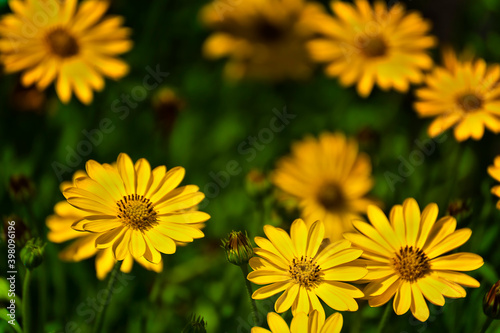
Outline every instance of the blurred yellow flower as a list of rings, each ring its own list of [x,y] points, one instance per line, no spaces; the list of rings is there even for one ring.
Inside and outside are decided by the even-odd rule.
[[[205,41],[203,48],[204,56],[214,59],[227,56],[231,58],[225,68],[225,74],[232,79],[240,79],[244,77],[249,77],[279,80],[288,78],[301,79],[310,76],[312,65],[304,43],[315,35],[317,17],[325,15],[323,8],[320,4],[301,0],[277,0],[265,1],[257,0],[241,1],[232,5],[222,4],[217,0],[203,7],[201,14],[201,18],[205,25],[217,31]]]
[[[353,249],[349,241],[343,240],[321,247],[324,237],[324,227],[322,222],[317,221],[308,229],[303,220],[297,219],[291,225],[290,236],[282,229],[267,225],[263,228],[268,239],[256,236],[255,241],[258,247],[254,249],[256,257],[251,258],[249,263],[254,271],[250,272],[247,278],[252,282],[259,285],[267,285],[256,290],[251,297],[255,299],[265,299],[283,291],[275,304],[275,311],[279,313],[286,312],[291,306],[293,315],[302,312],[308,313],[313,310],[317,310],[322,319],[326,317],[323,307],[318,298],[322,299],[328,306],[339,311],[355,311],[359,308],[356,299],[365,296],[359,289],[351,285],[340,281],[355,281],[364,277],[367,272],[366,268],[349,264],[361,256],[362,251],[358,249]]]
[[[330,316],[325,323],[325,318],[319,315],[318,311],[315,310],[308,315],[302,312],[297,314],[293,319],[291,323],[290,330],[282,317],[277,314],[272,312],[267,314],[267,320],[271,331],[257,327],[252,328],[251,333],[338,333],[342,330],[343,320],[341,313],[336,313]]]
[[[495,133],[500,132],[500,87],[498,83],[500,79],[500,65],[496,64],[488,66],[483,59],[462,61],[457,59],[453,51],[444,50],[445,67],[437,67],[426,79],[426,86],[417,90],[416,95],[419,100],[413,105],[420,117],[436,117],[429,127],[428,132],[431,137],[435,137],[453,126],[455,138],[459,141],[463,141],[471,137],[477,141],[483,137],[485,127]]]
[[[415,12],[406,13],[402,3],[398,2],[388,9],[383,1],[376,1],[372,7],[367,0],[356,0],[354,5],[343,1],[332,1],[331,6],[337,17],[329,17],[318,23],[322,28],[322,33],[327,37],[309,42],[308,46],[314,61],[328,63],[325,71],[328,76],[339,77],[341,85],[350,86],[357,83],[357,92],[363,97],[369,96],[375,83],[383,90],[387,90],[392,87],[401,92],[407,92],[410,83],[420,83],[423,78],[422,70],[431,69],[433,62],[426,50],[436,44],[435,38],[426,34],[430,29],[430,24],[421,17],[419,13]]]
[[[461,285],[469,287],[479,287],[479,282],[473,278],[458,271],[471,271],[483,266],[483,259],[476,254],[460,252],[444,256],[442,255],[459,247],[469,239],[472,232],[467,228],[456,230],[456,219],[447,215],[436,222],[438,214],[438,206],[431,202],[422,213],[416,201],[410,197],[401,205],[394,206],[390,214],[390,221],[377,206],[369,206],[368,215],[371,224],[360,221],[352,222],[359,233],[347,233],[343,236],[363,251],[362,258],[357,263],[368,268],[369,272],[361,281],[369,282],[364,291],[371,307],[376,307],[385,304],[394,296],[393,306],[396,314],[402,315],[410,309],[414,317],[422,322],[429,318],[429,310],[424,297],[433,304],[440,306],[445,304],[444,296],[451,298],[461,298],[466,296],[466,292]]]
[[[116,262],[111,248],[100,250],[96,248],[95,241],[99,234],[75,231],[71,227],[74,223],[85,217],[86,213],[72,206],[66,201],[61,201],[56,204],[54,208],[55,213],[47,218],[46,223],[48,228],[50,229],[47,238],[54,243],[61,243],[70,240],[76,240],[58,254],[62,260],[69,261],[80,261],[91,257],[96,256],[95,265],[97,277],[103,280],[111,270]],[[160,273],[163,268],[163,262],[161,261],[157,264],[150,263],[145,258],[135,258],[129,253],[125,258],[121,268],[122,272],[127,273],[131,271],[133,265],[134,259],[145,268]],[[73,182],[64,182],[60,185],[62,191],[73,186]],[[86,173],[82,171],[78,171],[74,175],[73,179],[87,177]]]
[[[56,1],[10,0],[9,4],[13,13],[5,15],[0,21],[0,61],[4,66],[7,73],[23,71],[21,83],[26,87],[36,83],[37,89],[44,90],[51,82],[56,81],[56,90],[61,102],[68,103],[73,92],[84,104],[91,104],[93,97],[93,90],[100,91],[105,85],[103,76],[119,79],[128,73],[128,65],[114,57],[131,49],[132,43],[128,38],[131,29],[122,27],[123,18],[118,16],[102,18],[109,6],[109,1],[87,0],[77,7],[77,0]]]
[[[276,169],[272,176],[273,183],[282,190],[297,198],[302,212],[302,216],[309,225],[317,220],[323,221],[326,229],[326,236],[332,240],[342,239],[342,232],[353,230],[351,222],[354,219],[361,219],[360,215],[365,213],[368,206],[375,203],[365,197],[373,186],[373,180],[371,176],[371,165],[369,157],[365,154],[358,152],[358,145],[354,140],[348,139],[341,133],[322,133],[318,139],[308,137],[292,146],[292,155],[285,157],[278,161]]]
[[[161,253],[171,254],[176,252],[176,242],[187,243],[205,236],[201,230],[202,223],[210,218],[208,214],[198,211],[186,210],[197,205],[205,198],[196,185],[178,186],[186,173],[183,167],[177,167],[167,171],[165,166],[160,166],[152,170],[147,160],[141,158],[134,164],[127,154],[122,153],[118,157],[116,167],[108,164],[100,164],[92,160],[86,162],[86,170],[88,177],[75,178],[74,186],[64,189],[63,193],[69,203],[80,210],[83,217],[72,225],[75,230],[96,233],[95,246],[100,249],[111,247],[116,260],[124,260],[130,253],[135,258],[143,257],[150,262],[158,264],[161,260]]]
[[[494,165],[492,165],[488,167],[488,171],[489,175],[495,179],[495,180],[500,182],[500,156],[497,156],[494,161]],[[496,185],[498,186],[494,186],[491,190],[491,193],[497,196],[498,197],[500,197],[500,185]],[[497,209],[500,209],[500,200],[499,200],[496,205]]]

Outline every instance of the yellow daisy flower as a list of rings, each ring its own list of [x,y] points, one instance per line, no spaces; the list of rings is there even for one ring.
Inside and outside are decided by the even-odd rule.
[[[319,315],[318,311],[315,310],[308,315],[302,312],[297,314],[293,319],[291,323],[290,330],[282,317],[275,313],[268,313],[267,317],[269,328],[270,326],[271,331],[258,327],[252,328],[251,333],[338,333],[342,330],[343,320],[341,313],[336,313],[332,315],[325,321],[325,319]]]
[[[360,256],[362,251],[358,249],[352,249],[350,241],[342,240],[320,248],[324,238],[324,227],[322,222],[317,221],[309,229],[302,219],[297,219],[292,223],[290,233],[291,237],[282,229],[267,225],[263,228],[268,239],[256,236],[255,241],[259,247],[254,249],[256,257],[251,258],[249,263],[254,271],[250,272],[246,278],[257,285],[266,285],[253,292],[253,299],[265,299],[283,291],[275,304],[275,311],[279,313],[286,312],[291,306],[293,315],[302,312],[308,313],[316,309],[324,319],[325,313],[319,297],[330,307],[339,311],[355,311],[359,308],[355,298],[364,297],[364,293],[352,285],[339,281],[355,281],[364,277],[367,272],[366,268],[349,264]]]
[[[383,90],[387,90],[392,87],[401,92],[407,92],[410,83],[420,83],[423,78],[422,70],[431,69],[433,62],[426,50],[436,44],[435,38],[426,34],[430,29],[430,23],[423,19],[419,13],[415,12],[406,13],[403,5],[399,1],[388,10],[384,1],[376,1],[372,7],[367,0],[356,0],[354,5],[343,1],[332,1],[331,6],[337,17],[329,17],[318,23],[326,37],[309,42],[308,46],[312,57],[315,61],[328,63],[325,71],[328,76],[339,77],[341,85],[350,86],[357,82],[357,92],[363,97],[369,96],[375,83]]]
[[[436,222],[439,207],[433,203],[429,204],[422,213],[415,199],[409,198],[401,205],[393,206],[389,220],[377,206],[369,206],[368,215],[371,224],[360,221],[353,221],[354,226],[361,233],[347,233],[343,236],[363,251],[362,258],[357,263],[367,267],[369,272],[362,280],[370,282],[363,291],[368,298],[370,306],[375,307],[385,304],[394,296],[393,308],[397,315],[402,315],[410,309],[414,317],[421,321],[426,321],[430,315],[425,299],[436,305],[443,306],[445,302],[444,296],[451,298],[461,298],[466,296],[466,292],[462,286],[479,287],[479,282],[473,278],[460,272],[475,270],[483,265],[483,259],[475,254],[462,252],[443,256],[442,255],[459,247],[469,239],[472,232],[467,228],[456,230],[456,219],[447,215]]]
[[[500,181],[500,156],[497,156],[494,161],[494,165],[488,167],[488,171],[489,175],[495,179],[495,180]],[[500,197],[500,185],[496,185],[498,186],[494,186],[491,190],[491,193],[497,196],[498,197]],[[496,205],[497,209],[500,209],[500,200],[499,200]]]
[[[244,77],[252,77],[277,80],[288,78],[299,79],[310,76],[312,65],[304,43],[315,35],[317,17],[324,15],[323,7],[316,3],[299,0],[278,0],[264,1],[258,0],[244,1],[232,6],[227,5],[223,6],[217,0],[204,7],[201,13],[201,19],[207,26],[217,31],[208,38],[203,47],[203,51],[206,57],[214,59],[227,56],[231,58],[225,69],[225,74],[232,79],[240,79]]]
[[[354,140],[348,139],[341,133],[322,133],[318,139],[308,137],[292,146],[292,155],[285,157],[278,161],[276,169],[272,176],[273,183],[282,190],[298,199],[303,218],[310,224],[317,220],[324,221],[327,237],[333,240],[341,240],[343,232],[352,230],[351,220],[361,218],[360,214],[365,214],[368,206],[375,203],[365,197],[373,186],[373,180],[371,176],[371,165],[369,157],[365,154],[358,152],[358,145]]]
[[[426,86],[417,90],[416,95],[419,99],[414,105],[416,112],[422,117],[436,117],[429,127],[428,133],[431,137],[435,137],[453,126],[455,138],[459,141],[463,141],[471,137],[477,141],[483,137],[485,127],[495,133],[500,132],[500,87],[498,83],[500,79],[500,65],[496,64],[488,66],[483,59],[459,61],[453,51],[445,51],[444,55],[445,61],[445,67],[437,67],[426,77]]]
[[[177,167],[167,171],[166,166],[160,166],[152,170],[147,160],[141,158],[134,164],[127,154],[122,153],[118,156],[116,167],[91,160],[86,163],[87,177],[76,178],[74,186],[65,189],[63,193],[69,204],[81,210],[84,217],[72,225],[75,230],[92,232],[98,234],[95,243],[97,248],[102,249],[111,247],[116,260],[124,260],[130,253],[135,258],[144,258],[153,263],[160,263],[162,253],[171,254],[176,251],[176,242],[187,243],[204,236],[199,224],[209,219],[209,215],[203,212],[186,210],[199,204],[204,198],[204,194],[200,192],[198,187],[193,185],[178,187],[185,174],[184,168]]]
[[[13,13],[5,15],[0,21],[0,61],[4,66],[7,73],[23,71],[21,83],[26,87],[36,83],[37,89],[44,90],[51,82],[56,81],[56,90],[61,102],[68,103],[73,92],[84,104],[90,104],[93,98],[93,90],[100,91],[105,85],[103,76],[119,79],[128,73],[128,65],[115,57],[131,49],[132,43],[128,38],[131,29],[122,27],[123,18],[118,16],[102,18],[109,6],[109,1],[87,0],[77,7],[77,0],[55,1],[25,0],[10,0],[9,5]]]

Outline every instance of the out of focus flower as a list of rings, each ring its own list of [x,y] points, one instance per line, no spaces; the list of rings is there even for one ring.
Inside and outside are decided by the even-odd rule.
[[[495,180],[500,182],[500,155],[494,159],[494,165],[489,166],[488,168],[488,172],[490,176],[494,178]],[[500,197],[500,185],[496,185],[491,189],[491,193],[497,196],[498,197]],[[497,203],[496,208],[500,210],[500,199]]]
[[[88,215],[83,211],[72,206],[66,201],[61,201],[56,204],[54,208],[54,214],[47,218],[46,223],[49,230],[47,237],[49,241],[56,243],[61,243],[71,240],[75,241],[58,254],[61,260],[77,262],[91,257],[96,256],[95,264],[96,276],[102,281],[113,268],[116,262],[113,253],[112,248],[107,248],[102,250],[96,249],[95,242],[99,234],[75,231],[71,226],[75,223]],[[156,264],[149,262],[143,257],[139,258],[135,258],[129,253],[125,258],[120,268],[122,272],[129,273],[132,269],[134,260],[146,269],[154,271],[158,273],[162,271],[163,265],[162,261]],[[63,182],[60,187],[62,191],[71,187],[78,178],[87,177],[85,171],[77,171],[73,177],[73,182]]]
[[[305,42],[312,39],[317,31],[316,21],[318,17],[326,15],[321,5],[313,2],[298,0],[257,1],[242,1],[237,4],[221,7],[220,2],[216,0],[202,9],[201,18],[205,24],[216,31],[204,44],[203,51],[206,57],[210,58],[231,57],[225,68],[225,73],[229,78],[238,79],[249,77],[279,80],[288,78],[301,79],[309,76],[312,70],[312,65],[305,46]]]
[[[128,65],[115,57],[130,50],[133,44],[128,38],[131,29],[122,27],[123,18],[118,16],[102,18],[109,6],[109,1],[90,0],[84,1],[77,7],[77,0],[55,1],[55,0],[39,1],[10,0],[9,5],[13,13],[5,15],[0,21],[0,60],[3,64],[7,73],[23,71],[21,83],[25,86],[36,85],[38,89],[43,90],[54,81],[59,99],[65,103],[69,102],[73,92],[84,104],[90,104],[93,99],[93,90],[99,91],[104,88],[104,75],[117,80],[128,73]],[[40,24],[40,13],[44,13],[47,19]]]
[[[500,319],[500,281],[497,281],[488,292],[485,296],[483,300],[483,310],[486,316],[496,320]]]
[[[226,257],[229,262],[235,265],[241,266],[242,265],[247,265],[249,260],[253,257],[254,254],[252,245],[248,237],[245,233],[241,232],[232,231],[229,235],[227,239],[222,240],[222,245],[226,253]]]
[[[153,97],[152,102],[153,109],[154,109],[157,121],[163,132],[169,134],[171,132],[179,114],[184,109],[186,104],[184,100],[179,97],[174,90],[166,87],[162,87]]]
[[[279,160],[272,176],[272,182],[279,188],[298,199],[303,217],[309,225],[318,220],[323,221],[326,229],[326,236],[332,240],[342,239],[342,233],[353,229],[351,221],[355,219],[361,219],[360,214],[366,213],[367,206],[375,202],[365,197],[373,186],[373,180],[371,176],[371,165],[369,157],[365,154],[358,152],[358,144],[353,140],[348,139],[342,134],[323,133],[318,139],[308,137],[292,146],[292,155]]]
[[[453,217],[459,221],[466,218],[471,215],[472,211],[471,202],[470,200],[457,199],[457,200],[452,201],[449,205],[447,209],[447,214]]]
[[[290,329],[283,318],[279,315],[273,312],[268,313],[267,318],[268,324],[271,330],[272,331],[258,327],[252,328],[251,333],[330,333],[340,333],[343,325],[343,319],[341,314],[339,313],[332,314],[327,320],[318,313],[318,311],[314,310],[309,315],[303,312],[297,314],[293,319],[291,323]]]
[[[254,249],[255,255],[250,261],[250,265],[254,271],[249,273],[247,279],[258,285],[267,285],[256,290],[251,297],[255,299],[265,299],[282,292],[275,304],[275,311],[280,314],[291,308],[294,315],[301,312],[308,313],[316,309],[322,318],[325,318],[325,312],[319,298],[323,300],[329,307],[339,311],[355,311],[359,308],[356,299],[365,296],[359,289],[347,283],[340,281],[354,281],[363,278],[367,272],[366,268],[351,263],[361,255],[361,250],[351,248],[351,242],[344,240],[338,241],[324,247],[322,245],[325,233],[323,222],[317,221],[309,229],[302,220],[298,219],[291,224],[290,237],[284,230],[267,225],[263,228],[268,239],[256,236],[255,241],[258,247]]]
[[[43,262],[43,258],[46,244],[39,238],[33,238],[35,239],[30,239],[20,252],[20,258],[24,265],[28,270],[32,270],[37,267]]]
[[[461,298],[466,296],[466,292],[462,286],[479,287],[479,281],[459,271],[469,271],[477,269],[483,265],[483,260],[479,255],[461,252],[442,256],[462,245],[470,238],[472,231],[467,228],[456,230],[456,219],[447,215],[436,222],[438,214],[438,206],[432,202],[421,212],[416,201],[411,198],[404,201],[403,205],[397,205],[392,208],[389,219],[377,206],[370,206],[368,210],[369,223],[358,221],[352,222],[359,233],[346,233],[343,237],[352,242],[353,246],[363,250],[362,258],[356,262],[361,265],[366,265],[369,272],[362,280],[369,283],[364,290],[365,295],[369,300],[370,307],[378,307],[388,302],[394,297],[393,307],[397,315],[403,315],[410,309],[415,318],[423,322],[429,318],[429,310],[425,298],[435,305],[442,306],[446,303],[444,297]]]
[[[18,174],[16,175],[12,175],[9,179],[9,192],[11,196],[14,200],[21,201],[26,201],[30,199],[34,196],[35,192],[35,188],[33,183],[30,178],[23,174]]]
[[[95,246],[100,249],[112,248],[116,260],[124,260],[130,253],[135,258],[143,258],[156,264],[162,260],[161,253],[172,254],[176,252],[176,242],[187,243],[204,236],[198,224],[207,221],[210,217],[207,213],[187,210],[201,202],[205,197],[194,184],[178,187],[186,172],[183,167],[176,167],[168,171],[164,165],[151,170],[148,160],[140,159],[134,164],[127,154],[121,153],[118,157],[116,165],[100,164],[92,160],[86,162],[86,171],[88,176],[76,178],[73,185],[63,190],[63,194],[72,206],[79,209],[83,218],[73,224],[74,230],[91,232],[97,235]]]
[[[271,187],[271,183],[265,173],[258,169],[253,168],[246,176],[245,181],[245,187],[248,194],[253,197],[260,197],[268,193]]]
[[[485,127],[495,133],[500,132],[500,87],[498,83],[500,79],[500,64],[489,65],[482,59],[462,61],[457,59],[453,51],[445,50],[444,55],[446,67],[437,67],[425,80],[426,86],[417,90],[416,95],[419,99],[414,105],[416,112],[422,117],[436,117],[427,130],[430,137],[435,137],[454,126],[454,135],[457,141],[463,141],[470,138],[478,140],[483,137]]]
[[[19,111],[24,112],[33,112],[38,114],[43,113],[46,105],[47,99],[44,91],[41,91],[34,85],[25,88],[22,84],[18,83],[15,88],[12,94],[11,99],[11,103],[14,108]]]
[[[328,37],[312,41],[308,45],[312,57],[315,61],[327,63],[325,71],[328,76],[339,77],[341,84],[345,86],[357,85],[357,90],[360,96],[365,97],[371,93],[373,87],[376,83],[381,89],[386,90],[393,88],[401,92],[407,92],[410,83],[420,83],[424,77],[422,71],[432,68],[433,61],[426,51],[436,44],[436,39],[428,34],[430,23],[423,19],[419,13],[415,12],[407,13],[399,1],[388,10],[384,1],[376,1],[372,7],[367,0],[356,0],[354,5],[343,1],[332,1],[331,5],[336,17],[327,17],[317,24],[322,27],[321,31]]]

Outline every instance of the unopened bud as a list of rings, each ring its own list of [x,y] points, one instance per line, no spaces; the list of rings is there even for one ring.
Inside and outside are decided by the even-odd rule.
[[[247,234],[240,231],[232,231],[229,235],[227,239],[222,239],[222,246],[225,250],[227,260],[232,264],[240,266],[248,263],[254,254],[253,248]]]
[[[485,315],[493,319],[500,319],[500,281],[496,282],[485,296],[483,300],[483,310]]]
[[[27,269],[31,270],[37,267],[42,263],[45,247],[42,240],[38,238],[30,239],[25,246],[21,251],[20,254],[21,259],[24,265]]]

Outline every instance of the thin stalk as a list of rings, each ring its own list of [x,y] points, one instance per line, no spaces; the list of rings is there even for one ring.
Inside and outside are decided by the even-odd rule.
[[[482,327],[480,331],[480,333],[484,333],[486,332],[493,321],[493,319],[489,317],[488,316]]]
[[[100,312],[98,312],[97,318],[94,324],[94,328],[93,333],[100,333],[102,329],[103,323],[104,323],[105,313],[110,302],[112,294],[112,290],[122,263],[122,261],[117,261],[109,278],[105,296],[106,301],[102,308]]]
[[[392,306],[391,303],[389,303],[385,306],[385,310],[382,317],[378,327],[378,333],[382,333],[387,332],[386,329],[387,324],[392,310]]]
[[[259,324],[257,318],[257,314],[258,312],[255,300],[252,298],[253,290],[252,292],[252,287],[250,282],[247,278],[248,272],[248,264],[244,264],[240,266],[245,282],[246,287],[252,310],[252,316],[254,323],[255,326]]]
[[[23,331],[26,333],[30,333],[31,331],[30,320],[31,320],[30,315],[30,310],[29,289],[31,277],[31,271],[27,268],[26,273],[24,278],[23,287],[22,309],[23,317]]]

